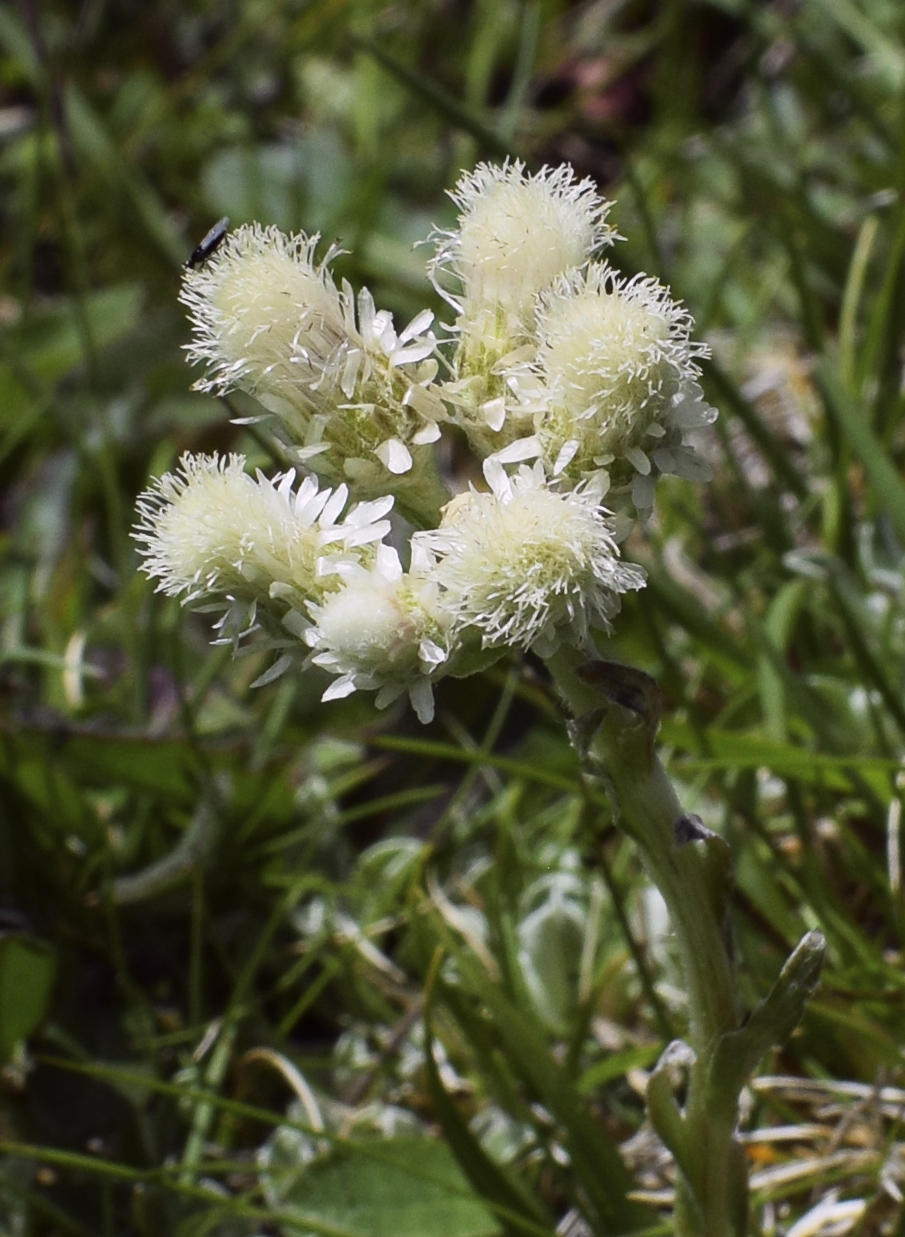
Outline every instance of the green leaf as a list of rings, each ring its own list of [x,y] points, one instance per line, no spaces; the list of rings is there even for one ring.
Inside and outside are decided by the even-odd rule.
[[[92,732],[74,725],[61,725],[57,730],[7,726],[0,724],[0,735],[4,740],[0,760],[0,771],[11,777],[18,777],[20,769],[36,767],[42,775],[34,789],[33,798],[50,812],[55,801],[49,789],[62,774],[81,782],[107,786],[114,782],[150,792],[182,804],[190,804],[194,799],[193,776],[197,762],[186,745],[177,741],[119,734],[112,730]]]
[[[905,486],[889,456],[889,452],[870,424],[867,408],[853,400],[842,386],[830,365],[826,361],[817,365],[816,374],[826,407],[863,466],[879,507],[885,510],[900,539],[905,542]]]
[[[654,1069],[649,1079],[645,1097],[648,1117],[654,1129],[665,1145],[672,1153],[678,1165],[687,1178],[692,1176],[689,1165],[688,1131],[686,1121],[675,1099],[667,1069]]]
[[[0,934],[0,1065],[5,1064],[10,1058],[17,1043],[26,1038],[38,1027],[46,1015],[57,968],[57,957],[50,947],[37,939],[20,933]]]
[[[476,1191],[499,1215],[504,1233],[515,1233],[552,1231],[540,1204],[530,1194],[519,1179],[510,1177],[503,1168],[491,1159],[471,1131],[443,1087],[433,1054],[433,1038],[428,1029],[426,1037],[425,1062],[428,1083],[434,1110],[450,1146],[462,1169]]]
[[[217,816],[215,808],[208,799],[201,799],[189,827],[171,851],[141,871],[121,876],[112,882],[113,899],[118,904],[132,904],[152,898],[184,880],[205,863],[216,840],[217,832]]]
[[[517,928],[517,952],[525,984],[536,1011],[546,1028],[556,1033],[565,1034],[577,1008],[579,985],[578,979],[585,923],[587,917],[586,908],[575,899],[554,893],[522,919]]]
[[[821,932],[811,931],[804,936],[784,966],[773,988],[757,1007],[743,1028],[720,1036],[708,1072],[708,1111],[714,1111],[722,1105],[731,1105],[734,1112],[739,1094],[763,1055],[774,1045],[784,1044],[801,1019],[808,1003],[817,988],[825,954],[825,941]]]
[[[500,1232],[499,1223],[471,1191],[449,1148],[441,1142],[415,1138],[390,1138],[359,1147],[349,1142],[302,1169],[283,1199],[282,1212],[298,1216],[298,1224],[287,1231],[306,1232],[306,1222],[321,1232],[325,1227],[352,1237],[489,1237]]]
[[[556,1062],[544,1040],[525,1016],[465,955],[458,953],[457,958],[467,977],[468,986],[477,994],[492,1015],[496,1031],[501,1036],[512,1065],[526,1080],[562,1130],[576,1180],[585,1195],[594,1219],[595,1230],[601,1235],[642,1231],[651,1218],[647,1210],[627,1199],[634,1183],[615,1146],[592,1115],[585,1100],[577,1093],[571,1078]]]

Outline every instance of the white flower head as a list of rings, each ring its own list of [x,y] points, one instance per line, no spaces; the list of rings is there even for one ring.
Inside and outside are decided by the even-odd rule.
[[[280,417],[316,470],[342,476],[344,460],[365,460],[383,477],[407,473],[413,466],[413,454],[440,435],[437,422],[443,415],[443,404],[430,388],[437,369],[431,312],[423,311],[399,334],[388,311],[378,311],[367,288],[356,297],[347,283],[338,290],[328,266],[340,251],[332,246],[319,264],[314,262],[319,236],[286,235],[277,228],[252,224],[232,231],[206,263],[186,272],[180,300],[190,309],[195,338],[187,348],[189,359],[206,365],[206,373],[195,387],[220,393],[239,387],[256,396],[269,411]],[[331,447],[337,460],[319,460]]]
[[[190,361],[206,364],[206,375],[196,386],[219,393],[238,387],[260,395],[286,399],[288,404],[304,403],[306,387],[319,376],[345,340],[345,315],[342,299],[329,272],[329,263],[337,251],[330,249],[322,263],[315,265],[314,257],[320,236],[284,235],[276,226],[243,225],[228,234],[208,261],[185,272],[180,300],[188,307],[196,335],[187,349]],[[292,360],[298,345],[308,352],[308,368]]]
[[[604,467],[617,475],[634,470],[643,478],[655,471],[701,476],[686,459],[692,455],[683,444],[683,430],[711,422],[715,413],[702,403],[697,360],[709,354],[706,346],[691,339],[692,318],[657,280],[640,275],[626,280],[605,264],[593,264],[585,272],[568,272],[541,296],[537,319],[537,354],[516,380],[526,407],[533,407],[542,457],[553,475],[564,473],[574,480]]]
[[[373,547],[389,530],[388,514],[393,498],[355,506],[340,520],[348,495],[347,488],[319,489],[316,479],[308,477],[293,491],[293,470],[270,481],[259,473],[255,479],[245,471],[245,458],[239,454],[223,457],[185,454],[177,470],[158,479],[137,501],[139,522],[133,533],[144,557],[143,571],[159,581],[158,590],[190,602],[209,595],[276,603],[302,609],[307,598],[321,596],[338,585],[338,573],[374,555]]]
[[[498,166],[483,163],[462,177],[450,195],[460,210],[457,229],[433,232],[437,250],[430,272],[438,288],[459,313],[458,327],[468,338],[464,344],[470,352],[477,354],[483,341],[486,352],[498,357],[525,339],[533,324],[536,297],[564,271],[582,266],[616,235],[605,219],[611,205],[600,197],[591,179],[577,181],[569,165],[543,169],[534,176],[527,173],[520,159]],[[458,286],[454,293],[443,285],[450,282]]]
[[[488,494],[471,490],[449,503],[439,530],[421,535],[436,558],[433,576],[445,591],[445,603],[454,616],[457,626],[478,628],[486,645],[533,646],[544,655],[553,650],[563,635],[585,642],[590,625],[609,630],[609,620],[619,608],[619,594],[645,586],[642,569],[619,561],[617,548],[596,488],[588,483],[563,492],[550,487],[540,464],[522,468],[512,478],[490,460],[485,470],[492,488]]]
[[[381,544],[373,568],[344,571],[344,587],[319,604],[309,604],[313,625],[305,634],[306,642],[315,650],[310,660],[337,676],[324,693],[323,700],[344,697],[357,689],[377,691],[376,705],[382,709],[406,691],[421,722],[431,721],[434,708],[431,682],[447,658],[446,620],[436,585],[421,571],[404,572],[395,550]]]

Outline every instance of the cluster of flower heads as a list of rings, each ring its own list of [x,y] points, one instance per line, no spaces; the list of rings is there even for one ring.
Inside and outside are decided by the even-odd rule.
[[[206,366],[198,388],[221,393],[242,388],[276,421],[307,475],[249,476],[242,457],[187,456],[140,498],[137,534],[147,572],[167,594],[220,609],[219,638],[237,643],[252,635],[278,654],[264,682],[300,661],[321,666],[334,676],[324,699],[372,689],[380,707],[406,692],[423,722],[433,714],[432,683],[443,674],[464,675],[510,648],[532,648],[546,657],[563,641],[586,646],[593,628],[608,630],[622,593],[644,587],[642,570],[620,560],[618,545],[635,521],[651,511],[655,478],[666,473],[702,480],[707,468],[687,441],[688,432],[714,420],[701,392],[697,362],[707,350],[691,340],[691,319],[654,278],[621,276],[599,256],[618,237],[606,221],[610,205],[566,166],[529,176],[519,161],[481,166],[462,178],[452,196],[460,212],[456,229],[434,232],[430,276],[457,316],[439,341],[426,310],[397,335],[391,316],[330,272],[335,247],[316,263],[317,238],[252,225],[236,229],[204,264],[186,273],[182,295],[195,327],[188,357]],[[459,426],[481,467],[487,487],[452,494],[441,477],[435,446],[446,424]],[[393,506],[414,526],[404,563],[387,541]]]

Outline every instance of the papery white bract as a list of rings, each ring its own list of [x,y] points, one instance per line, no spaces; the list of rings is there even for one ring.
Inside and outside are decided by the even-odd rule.
[[[520,159],[499,166],[481,164],[462,177],[450,195],[460,210],[457,229],[433,232],[437,250],[429,268],[438,288],[459,312],[460,329],[478,334],[502,318],[508,339],[532,328],[535,297],[563,271],[583,265],[598,250],[613,239],[614,231],[604,221],[611,205],[601,198],[590,178],[577,182],[570,167],[544,168],[534,176],[527,174]],[[448,287],[450,281],[459,287],[452,292]]]
[[[185,454],[175,472],[162,475],[137,501],[139,520],[133,534],[144,556],[143,571],[159,581],[158,590],[187,601],[221,595],[279,601],[281,608],[301,608],[310,596],[319,596],[338,586],[338,573],[374,556],[373,546],[389,531],[388,515],[393,498],[355,506],[341,519],[348,497],[347,487],[320,490],[314,477],[305,478],[294,490],[295,474],[292,470],[269,481],[260,473],[254,478],[245,471],[245,458],[239,454],[226,457]]]
[[[484,164],[462,177],[451,195],[460,210],[457,229],[433,233],[437,251],[429,270],[437,288],[458,312],[454,327],[457,345],[452,362],[453,378],[442,386],[443,395],[480,459],[504,447],[515,438],[531,432],[531,417],[513,396],[511,376],[533,360],[535,349],[534,334],[538,297],[566,272],[582,269],[596,253],[616,237],[605,219],[611,205],[599,196],[592,180],[577,181],[570,167],[544,168],[532,177],[519,160],[500,167]]]
[[[195,336],[187,349],[189,358],[207,367],[196,388],[222,393],[238,387],[256,396],[263,406],[281,419],[314,469],[339,480],[349,460],[370,469],[375,481],[410,472],[419,449],[439,436],[437,421],[444,416],[443,404],[430,386],[437,370],[431,311],[423,311],[399,334],[388,311],[378,311],[367,288],[355,297],[348,283],[337,289],[328,265],[339,251],[332,247],[319,264],[314,262],[319,236],[291,235],[255,224],[237,228],[203,266],[186,272],[181,297],[191,313]]]
[[[550,487],[539,464],[510,477],[500,468],[487,468],[492,491],[462,493],[447,506],[440,528],[417,539],[435,556],[434,578],[441,586],[458,628],[478,628],[485,644],[534,648],[546,655],[564,638],[585,642],[591,625],[609,630],[609,621],[619,608],[619,594],[644,587],[645,575],[638,567],[621,562],[598,492],[591,484],[561,491]]]
[[[652,501],[654,476],[660,471],[701,478],[706,467],[684,443],[685,431],[711,422],[716,413],[702,400],[697,360],[708,355],[707,347],[691,339],[692,318],[657,280],[641,276],[626,280],[605,264],[593,264],[585,271],[563,275],[539,299],[536,355],[510,377],[523,409],[533,411],[537,450],[551,476],[563,475],[574,482],[604,470],[607,483],[624,484],[637,476],[632,495],[636,508],[648,508]]]
[[[708,350],[691,339],[692,319],[655,279],[622,277],[597,258],[618,237],[607,221],[610,204],[567,166],[529,174],[520,160],[465,173],[451,195],[460,212],[455,229],[434,232],[430,277],[457,314],[442,345],[432,333],[432,312],[424,309],[401,333],[368,292],[333,279],[334,247],[316,261],[317,237],[253,225],[237,228],[186,275],[182,296],[195,326],[188,356],[206,367],[198,387],[218,393],[243,388],[280,420],[302,463],[334,487],[322,490],[314,478],[248,476],[244,459],[188,455],[139,499],[138,539],[147,573],[170,595],[220,608],[219,639],[236,644],[253,630],[282,655],[262,682],[303,659],[332,673],[325,700],[369,689],[380,708],[407,692],[422,722],[433,717],[433,684],[444,674],[468,675],[511,648],[531,648],[546,657],[563,641],[588,647],[592,628],[608,630],[623,593],[644,587],[644,572],[620,559],[617,544],[652,505],[655,480],[664,472],[700,480],[708,471],[686,436],[716,416],[703,400],[698,363]],[[444,476],[452,457],[433,450],[446,420],[461,428],[490,491],[469,490],[451,501]],[[393,504],[414,528],[409,569],[384,541]],[[349,489],[362,502],[346,511]]]
[[[323,365],[335,358],[346,337],[345,308],[328,268],[335,251],[329,250],[323,262],[315,264],[314,257],[319,238],[302,233],[288,236],[275,227],[252,224],[230,232],[211,259],[198,268],[186,272],[180,299],[189,309],[195,335],[187,350],[190,361],[204,364],[207,371],[196,387],[221,393],[238,387],[304,409],[309,406],[308,385],[322,376]],[[306,359],[301,362],[292,360],[295,354]]]
[[[305,633],[305,639],[314,651],[311,661],[337,676],[324,693],[324,700],[340,698],[358,689],[377,691],[376,704],[382,708],[407,691],[420,721],[429,722],[433,716],[432,679],[447,657],[446,628],[449,622],[440,603],[439,589],[427,576],[416,572],[404,573],[397,553],[389,547],[380,545],[374,566],[369,570],[359,568],[344,572],[344,587],[323,602],[308,605],[314,625]]]

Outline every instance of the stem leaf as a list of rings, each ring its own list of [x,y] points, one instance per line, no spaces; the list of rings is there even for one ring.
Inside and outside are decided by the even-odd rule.
[[[817,988],[825,954],[825,939],[819,931],[811,931],[804,936],[785,964],[773,988],[755,1009],[745,1026],[735,1031],[724,1033],[717,1042],[710,1063],[707,1082],[708,1108],[712,1111],[730,1104],[735,1108],[739,1093],[763,1056],[773,1045],[784,1043],[800,1021],[808,1003]]]

